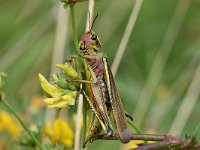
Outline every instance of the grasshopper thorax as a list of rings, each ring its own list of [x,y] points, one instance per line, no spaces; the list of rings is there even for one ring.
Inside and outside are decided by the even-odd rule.
[[[101,45],[97,36],[93,31],[90,31],[86,32],[81,36],[79,44],[80,50],[80,56],[90,59],[96,59],[105,57],[105,54],[102,49]]]

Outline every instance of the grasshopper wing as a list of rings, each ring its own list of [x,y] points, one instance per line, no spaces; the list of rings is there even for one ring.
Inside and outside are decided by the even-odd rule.
[[[111,103],[112,111],[114,119],[118,133],[118,136],[122,143],[128,143],[130,140],[131,139],[130,134],[127,123],[127,121],[121,100],[120,96],[115,83],[111,70],[110,66],[108,64],[106,59],[105,58],[104,63],[105,67],[107,71],[106,76],[108,77],[106,77],[109,93]]]

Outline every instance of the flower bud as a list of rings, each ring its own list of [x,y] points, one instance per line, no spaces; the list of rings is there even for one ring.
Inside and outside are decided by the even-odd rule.
[[[77,93],[76,91],[72,91],[62,96],[54,98],[48,98],[44,99],[44,102],[47,103],[48,107],[61,108],[67,107],[71,105],[74,105],[75,103],[75,101]]]
[[[48,94],[53,97],[58,97],[64,95],[66,91],[65,90],[55,86],[48,82],[44,77],[44,75],[43,77],[40,73],[39,75],[39,79],[42,89]]]
[[[56,64],[56,67],[60,68],[62,71],[63,69],[63,71],[69,78],[73,80],[73,79],[77,79],[78,78],[78,74],[76,70],[70,65],[67,63],[63,64]]]

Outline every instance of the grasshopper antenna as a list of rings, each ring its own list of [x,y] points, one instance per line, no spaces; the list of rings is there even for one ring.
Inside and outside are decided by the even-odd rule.
[[[98,16],[98,14],[97,14],[94,19],[91,25],[90,30],[91,31],[97,18]]]

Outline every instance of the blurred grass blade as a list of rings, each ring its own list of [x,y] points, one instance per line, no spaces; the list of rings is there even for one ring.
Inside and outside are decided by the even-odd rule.
[[[198,99],[200,92],[200,62],[199,64],[196,71],[193,79],[185,96],[180,106],[172,124],[169,130],[169,133],[172,134],[180,136],[180,135],[186,124],[195,105]]]
[[[151,107],[151,111],[150,111],[148,119],[147,119],[145,124],[147,125],[151,124],[151,127],[155,129],[157,129],[163,126],[163,122],[171,110],[172,109],[168,109],[173,107],[174,105],[175,107],[176,100],[178,96],[177,92],[178,93],[184,93],[184,92],[187,87],[189,83],[189,82],[193,76],[194,72],[196,68],[196,62],[198,62],[200,58],[200,53],[198,50],[194,55],[193,57],[187,65],[180,74],[181,75],[177,77],[177,79],[170,87],[171,94],[161,101],[158,102],[154,104],[155,105]]]
[[[59,72],[59,69],[55,67],[55,64],[63,63],[64,58],[64,53],[65,47],[69,40],[69,37],[66,36],[69,35],[68,26],[67,26],[69,18],[68,15],[67,11],[60,5],[58,5],[57,12],[57,20],[54,44],[53,52],[52,56],[51,69],[51,74],[54,73]],[[45,120],[47,121],[53,122],[56,116],[56,111],[55,109],[47,108],[45,114]]]
[[[7,49],[5,53],[1,56],[0,57],[0,67],[3,71],[4,70],[12,65],[12,63],[18,59],[25,51],[25,45],[31,45],[36,41],[38,40],[38,37],[40,37],[42,32],[51,26],[53,22],[50,16],[53,10],[54,9],[51,9],[45,14],[41,16],[38,22],[37,22],[31,27],[29,29],[21,38],[18,38],[17,36],[10,40],[10,41],[12,41],[7,44],[12,46],[8,48],[5,48],[9,46],[5,45],[3,49]],[[16,40],[17,37],[17,41],[14,40]],[[13,43],[12,43],[13,41],[15,42]],[[47,23],[44,23],[45,22]],[[30,40],[31,39],[33,40]]]
[[[129,20],[124,33],[119,46],[117,52],[117,53],[114,59],[112,66],[112,70],[114,77],[116,73],[123,56],[123,55],[125,51],[131,35],[137,18],[142,4],[143,0],[136,0],[132,10],[131,14],[129,18]]]
[[[151,99],[154,94],[155,90],[156,89],[158,84],[164,68],[167,60],[180,30],[189,7],[191,2],[191,0],[179,0],[173,16],[171,20],[170,24],[167,30],[161,45],[159,49],[156,57],[153,63],[152,67],[148,76],[145,84],[142,90],[134,111],[133,116],[141,116],[136,118],[136,122],[140,125],[142,122],[147,111],[148,107],[151,102]]]

